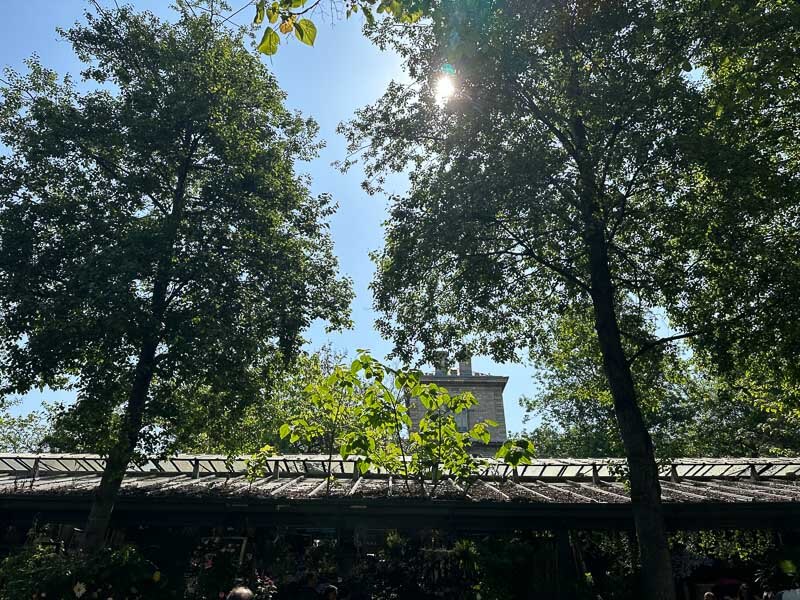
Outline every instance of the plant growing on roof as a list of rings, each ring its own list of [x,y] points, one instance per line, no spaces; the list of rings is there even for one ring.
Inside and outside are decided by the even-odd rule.
[[[517,475],[517,470],[520,465],[530,464],[532,459],[535,455],[535,447],[532,441],[523,437],[514,437],[505,441],[497,451],[495,457],[504,461],[507,465],[511,467],[515,478]]]
[[[412,481],[418,482],[427,494],[432,494],[444,478],[466,483],[476,474],[481,462],[470,454],[469,449],[473,442],[489,443],[490,429],[498,424],[488,420],[476,423],[468,431],[459,431],[454,416],[473,406],[476,398],[469,393],[450,395],[442,386],[421,383],[421,372],[408,368],[394,369],[383,364],[362,349],[350,366],[339,365],[324,379],[307,387],[303,409],[281,426],[280,436],[292,443],[322,448],[327,457],[327,477],[331,477],[333,456],[338,453],[343,459],[354,457],[357,469],[364,475],[372,466],[401,477],[408,490]],[[410,401],[419,401],[425,412],[415,428],[407,409]],[[261,460],[257,454],[252,460]]]
[[[420,483],[427,494],[432,495],[445,476],[464,486],[463,491],[465,493],[484,461],[473,456],[469,451],[473,442],[489,443],[490,439],[490,428],[498,426],[496,422],[487,420],[476,423],[466,431],[460,431],[454,416],[476,405],[475,397],[468,392],[452,396],[442,387],[432,384],[424,384],[419,386],[415,395],[425,410],[416,428],[409,435],[411,453],[410,472]]]

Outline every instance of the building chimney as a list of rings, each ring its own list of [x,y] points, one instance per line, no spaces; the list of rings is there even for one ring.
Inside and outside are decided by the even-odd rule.
[[[447,353],[443,351],[437,351],[434,355],[434,367],[436,376],[444,376],[448,375],[448,369],[449,367]]]
[[[459,370],[459,377],[469,377],[473,376],[472,366],[471,361],[471,356],[466,357],[458,362]]]

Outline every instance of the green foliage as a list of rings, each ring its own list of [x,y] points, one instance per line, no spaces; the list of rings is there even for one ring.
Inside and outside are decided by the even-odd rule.
[[[440,478],[446,475],[460,482],[467,482],[477,471],[481,461],[470,455],[469,448],[473,442],[487,443],[490,441],[489,422],[480,422],[475,424],[466,432],[459,431],[454,415],[470,408],[475,404],[475,398],[468,392],[452,396],[444,389],[434,384],[424,384],[411,389],[412,401],[418,400],[425,410],[417,427],[409,433],[410,450],[410,459],[409,472],[422,480],[430,480],[434,489],[438,485]]]
[[[206,453],[239,456],[258,452],[265,446],[274,448],[276,452],[290,450],[288,440],[281,440],[279,429],[298,408],[304,397],[304,390],[310,385],[329,375],[342,356],[326,346],[313,353],[301,353],[292,364],[270,373],[253,392],[244,404],[231,394],[219,393],[201,386],[184,385],[177,391],[181,398],[185,398],[186,411],[182,413],[180,419],[173,419],[169,424],[169,429],[173,433],[166,448],[168,452]],[[309,446],[302,449],[313,452],[319,451],[319,447]]]
[[[695,208],[695,216],[687,221],[687,233],[710,242],[698,265],[687,274],[689,293],[674,307],[681,326],[696,328],[722,314],[734,317],[723,327],[709,329],[693,343],[696,351],[730,388],[755,405],[796,425],[800,416],[800,373],[796,356],[800,333],[797,297],[800,286],[800,266],[795,249],[800,245],[798,222],[798,173],[800,169],[800,139],[796,115],[800,105],[799,57],[786,49],[800,44],[800,9],[796,3],[780,0],[750,1],[718,0],[710,11],[706,2],[687,2],[685,8],[692,17],[685,25],[697,39],[696,60],[703,71],[707,102],[716,108],[707,128],[724,141],[724,153],[709,157],[708,170],[717,178],[724,174],[724,183],[701,182],[707,193],[705,202]]]
[[[276,452],[274,447],[269,445],[264,445],[251,455],[247,462],[247,476],[250,481],[254,481],[257,477],[263,477],[267,470],[267,462],[269,458],[275,456]]]
[[[294,31],[295,35],[301,42],[310,46],[313,46],[317,33],[317,29],[313,22],[308,19],[301,19],[294,23]]]
[[[315,155],[317,125],[286,109],[274,78],[247,49],[244,32],[232,32],[185,8],[173,25],[126,7],[87,16],[87,22],[62,33],[85,65],[86,84],[79,89],[32,59],[27,76],[10,72],[0,92],[0,133],[9,151],[0,159],[0,293],[0,382],[3,394],[23,393],[35,386],[75,387],[79,401],[58,418],[60,430],[78,432],[81,449],[106,451],[118,441],[137,372],[151,376],[142,421],[141,450],[163,452],[183,422],[193,420],[201,402],[208,417],[231,408],[241,411],[298,355],[303,330],[319,317],[338,327],[348,323],[349,282],[339,278],[326,223],[333,209],[329,198],[310,195],[307,181],[293,172],[293,163]]]
[[[32,545],[4,559],[0,566],[0,599],[5,600],[24,598],[104,598],[155,599],[172,597],[166,590],[166,583],[161,576],[161,572],[131,546],[115,550],[106,549],[92,554],[66,552],[53,545]]]
[[[622,342],[641,393],[671,388],[674,374],[657,372],[676,357],[662,354],[664,325],[693,338],[694,349],[712,354],[709,377],[728,359],[729,386],[742,389],[767,408],[789,414],[795,400],[793,348],[797,347],[799,320],[785,315],[797,305],[796,221],[796,120],[785,94],[797,83],[788,75],[797,58],[786,56],[785,39],[797,35],[791,3],[720,2],[721,12],[709,11],[705,3],[626,2],[598,11],[590,3],[570,16],[554,5],[483,2],[481,8],[465,6],[460,16],[445,10],[433,13],[430,23],[412,28],[384,27],[373,34],[378,43],[398,48],[417,87],[390,85],[384,97],[343,128],[366,165],[368,191],[378,190],[385,174],[412,168],[410,194],[395,198],[385,248],[377,255],[376,302],[385,315],[379,326],[403,356],[420,346],[430,349],[459,345],[465,340],[500,359],[514,359],[527,350],[534,362],[576,349],[600,380],[604,378],[591,313],[592,290],[580,197],[585,183],[599,192],[599,205]],[[434,85],[445,55],[454,64],[456,93],[443,107],[435,102]],[[610,405],[608,384],[576,391]],[[739,112],[716,115],[713,105],[726,96]],[[749,99],[750,82],[758,88],[759,101]],[[761,350],[757,358],[751,352],[754,339]]]
[[[51,425],[47,417],[50,407],[45,405],[45,411],[36,411],[23,415],[12,415],[9,409],[19,402],[14,400],[0,403],[0,452],[13,452],[30,453],[43,451],[47,445],[47,438],[51,430]]]
[[[421,384],[419,372],[411,369],[393,369],[383,364],[364,351],[359,351],[358,357],[349,365],[336,365],[326,377],[306,387],[302,408],[280,427],[280,438],[306,449],[316,447],[329,456],[328,473],[334,455],[357,458],[356,464],[363,474],[374,467],[402,475],[406,485],[413,480],[431,486],[431,493],[445,476],[461,482],[468,482],[478,469],[480,462],[469,454],[469,449],[473,442],[488,443],[490,439],[489,429],[497,424],[488,421],[476,423],[467,431],[460,431],[453,416],[475,405],[475,398],[468,393],[452,396],[445,389],[434,384]],[[407,408],[412,401],[422,406],[422,418],[413,425]],[[263,464],[268,456],[256,454],[251,464]],[[255,467],[252,474],[257,475],[259,470]]]
[[[266,27],[261,42],[257,47],[258,51],[269,56],[276,54],[280,43],[278,32],[287,36],[293,32],[298,41],[313,47],[318,29],[310,18],[301,18],[302,15],[314,14],[322,0],[277,0],[270,2],[266,0],[253,0],[255,11],[253,22],[254,27],[260,26],[266,17],[271,25],[281,21],[276,28]],[[375,14],[386,14],[399,23],[415,23],[422,17],[425,11],[430,10],[433,4],[432,0],[337,0],[331,3],[332,13],[337,14],[344,13],[346,18],[359,13],[363,14],[368,23],[375,24]]]
[[[261,41],[257,47],[257,50],[267,55],[271,55],[277,52],[280,41],[278,34],[272,28],[267,28],[264,33]]]
[[[534,443],[531,440],[523,438],[512,438],[503,443],[496,453],[496,458],[504,460],[506,463],[515,468],[521,465],[530,464],[532,458],[536,455]]]
[[[769,553],[775,550],[776,538],[774,532],[757,530],[734,530],[716,531],[711,530],[694,532],[680,532],[672,535],[671,544],[681,547],[698,555],[726,561],[735,565],[762,559]]]
[[[607,11],[586,10],[573,20],[555,5],[485,2],[486,9],[457,22],[444,10],[428,26],[384,29],[374,34],[379,42],[395,46],[405,57],[407,70],[418,86],[390,85],[384,97],[342,129],[366,167],[369,191],[376,190],[387,173],[412,168],[410,193],[394,199],[384,248],[377,256],[376,303],[385,316],[378,325],[404,358],[416,348],[456,348],[468,340],[475,351],[486,351],[499,360],[515,360],[527,350],[534,362],[557,342],[559,315],[579,313],[590,337],[595,336],[586,220],[579,201],[586,179],[598,190],[596,215],[601,217],[623,346],[630,358],[658,340],[652,325],[665,294],[679,291],[685,276],[674,260],[664,261],[667,245],[696,243],[681,236],[679,211],[692,203],[694,196],[677,174],[696,168],[681,144],[695,145],[702,135],[692,124],[704,120],[700,91],[680,71],[688,51],[681,32],[662,26],[670,13],[659,3],[622,3]],[[434,88],[443,58],[455,46],[460,46],[464,59],[454,62],[456,93],[443,107],[436,103]],[[574,116],[582,120],[580,158]],[[687,133],[680,137],[664,134],[675,129]]]
[[[421,26],[377,28],[374,39],[401,52],[411,84],[391,83],[383,97],[342,128],[349,139],[349,150],[365,164],[365,190],[377,191],[389,173],[410,171],[409,193],[392,197],[384,247],[376,256],[375,305],[382,314],[378,329],[394,342],[396,355],[407,358],[422,348],[428,359],[440,348],[490,354],[497,360],[514,360],[527,353],[534,362],[558,345],[559,318],[566,314],[585,325],[602,356],[603,391],[611,391],[616,422],[629,464],[632,496],[644,505],[659,503],[654,452],[642,410],[646,376],[654,374],[667,383],[658,352],[679,338],[724,337],[737,321],[770,327],[767,321],[747,319],[764,294],[777,302],[773,319],[796,292],[797,203],[796,172],[778,165],[786,155],[725,132],[738,126],[720,127],[712,89],[693,77],[694,67],[705,65],[697,50],[696,15],[677,1],[643,0],[609,3],[490,0],[466,4],[463,11],[434,11]],[[637,519],[646,597],[673,598],[663,526],[653,509]],[[443,61],[455,65],[450,99],[437,98],[437,84]],[[778,331],[797,349],[796,320]],[[752,328],[739,329],[739,343],[746,348]],[[765,257],[761,244],[775,250]]]
[[[643,414],[659,457],[704,456],[777,456],[795,453],[800,449],[800,439],[795,421],[784,412],[772,413],[754,401],[746,389],[730,383],[727,378],[709,374],[711,369],[689,353],[685,347],[656,349],[638,360],[634,370]],[[604,373],[600,351],[592,335],[588,315],[563,314],[554,325],[553,345],[539,352],[539,392],[534,396],[520,399],[529,419],[536,418],[539,422],[529,433],[536,445],[538,455],[544,457],[620,457],[625,455],[616,425],[612,399]]]

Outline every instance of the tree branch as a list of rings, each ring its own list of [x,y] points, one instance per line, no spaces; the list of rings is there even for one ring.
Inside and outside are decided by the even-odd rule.
[[[527,257],[532,259],[542,266],[547,268],[556,273],[569,282],[586,292],[590,292],[590,286],[574,274],[569,268],[547,259],[535,251],[509,229],[500,221],[496,221],[507,233],[514,241],[522,247]]]
[[[631,365],[640,357],[655,348],[662,345],[696,336],[709,328],[704,328],[690,331],[685,333],[675,335],[657,339],[645,344],[628,359],[628,364]]]

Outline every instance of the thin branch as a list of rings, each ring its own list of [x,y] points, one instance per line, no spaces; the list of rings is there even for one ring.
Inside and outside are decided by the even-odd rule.
[[[221,21],[220,24],[224,24],[228,22],[241,12],[253,4],[253,0],[250,0],[243,6]]]
[[[590,292],[590,286],[575,275],[572,271],[565,267],[547,259],[535,251],[501,222],[497,221],[500,226],[505,230],[512,239],[524,249],[525,255],[541,265],[560,275],[566,280],[586,292]]]
[[[292,15],[297,16],[305,14],[312,11],[320,4],[321,0],[316,0],[313,4],[306,8],[301,11],[295,12],[291,12]]]
[[[657,339],[643,345],[638,351],[634,353],[632,357],[628,360],[628,364],[632,365],[635,360],[655,348],[662,345],[696,336],[708,330],[708,328],[703,328],[672,336]]]
[[[576,149],[574,144],[564,132],[556,126],[552,119],[549,118],[535,100],[528,94],[521,90],[518,91],[524,101],[526,101],[531,111],[534,115],[559,141],[572,158],[576,159]]]

